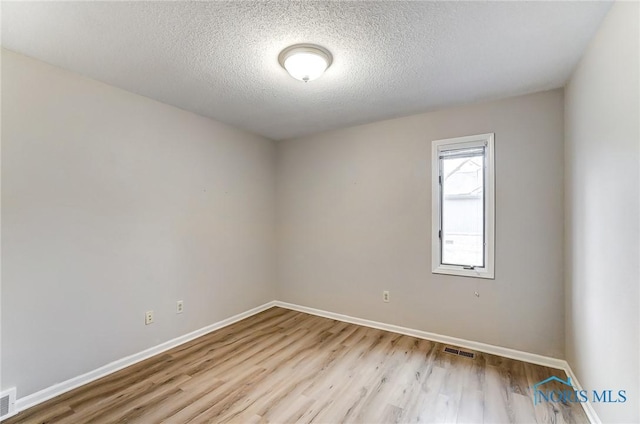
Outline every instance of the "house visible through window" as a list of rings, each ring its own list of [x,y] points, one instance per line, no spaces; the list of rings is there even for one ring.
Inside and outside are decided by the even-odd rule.
[[[493,134],[482,135],[433,141],[433,244],[432,264],[434,273],[439,273],[486,278],[493,278],[494,220]]]

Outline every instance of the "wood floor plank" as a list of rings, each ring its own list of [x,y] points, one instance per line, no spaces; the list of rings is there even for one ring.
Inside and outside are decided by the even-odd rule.
[[[445,353],[443,344],[346,323],[281,308],[272,308],[57,397],[6,420],[4,424],[148,423],[188,424],[205,423],[495,423],[520,422],[551,423],[587,423],[587,418],[579,404],[545,402],[534,405],[532,385],[553,375],[566,379],[562,371],[478,352],[473,359]],[[550,382],[548,389],[565,389],[561,383]]]
[[[508,382],[504,379],[499,367],[491,365],[487,365],[485,369],[485,385],[483,389],[485,394],[484,415],[483,421],[486,423],[514,423],[515,419],[513,411],[510,405],[510,394]]]
[[[478,419],[484,415],[484,394],[481,390],[465,389],[462,393],[456,419],[456,423],[462,424],[478,422]]]
[[[512,399],[515,422],[520,423],[533,423],[537,422],[535,412],[533,406],[531,402],[531,398],[522,394],[514,393]]]

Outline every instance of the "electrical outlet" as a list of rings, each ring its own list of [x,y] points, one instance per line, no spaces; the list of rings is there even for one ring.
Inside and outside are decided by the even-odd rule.
[[[177,314],[181,314],[182,313],[184,309],[184,305],[182,300],[178,300],[177,303],[176,312]]]
[[[390,292],[388,291],[383,291],[383,302],[388,303],[390,300]]]
[[[152,311],[147,311],[145,314],[145,325],[148,325],[154,322],[154,312]]]

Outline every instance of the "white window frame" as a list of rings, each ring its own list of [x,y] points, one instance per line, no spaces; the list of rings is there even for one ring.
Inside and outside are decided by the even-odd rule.
[[[494,279],[495,233],[495,181],[494,158],[494,133],[476,135],[432,141],[432,273],[481,278]],[[485,146],[485,181],[483,190],[484,196],[484,253],[485,263],[483,268],[475,267],[471,269],[462,266],[442,264],[441,215],[442,208],[441,201],[441,166],[440,155],[442,151],[474,147]]]

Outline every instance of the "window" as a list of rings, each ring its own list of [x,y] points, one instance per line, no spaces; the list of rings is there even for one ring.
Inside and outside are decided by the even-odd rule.
[[[432,145],[432,268],[434,273],[448,274],[484,278],[494,278],[494,169],[493,150],[494,134],[486,134],[434,141]]]

